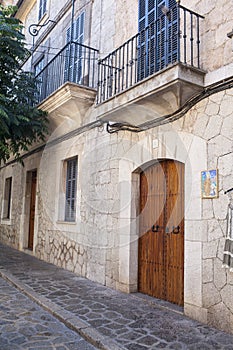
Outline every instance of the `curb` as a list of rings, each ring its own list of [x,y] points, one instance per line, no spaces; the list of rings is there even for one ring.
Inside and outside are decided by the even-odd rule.
[[[94,328],[84,321],[80,320],[77,316],[75,316],[70,312],[63,309],[53,302],[35,292],[29,287],[25,285],[21,282],[15,277],[4,269],[0,267],[0,276],[5,280],[10,283],[20,291],[27,296],[41,307],[51,314],[56,318],[63,323],[69,328],[77,333],[90,343],[96,347],[101,350],[126,350],[126,348],[117,344],[111,339],[105,336],[100,333]]]

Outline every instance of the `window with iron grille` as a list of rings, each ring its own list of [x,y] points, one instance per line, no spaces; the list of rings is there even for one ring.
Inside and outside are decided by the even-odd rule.
[[[65,208],[65,221],[72,222],[76,221],[76,202],[77,182],[77,156],[66,161],[66,167],[67,165],[66,174],[66,179]]]
[[[47,0],[40,0],[39,5],[39,6],[38,20],[40,20],[46,12],[47,10]]]
[[[2,218],[5,219],[10,219],[11,203],[12,184],[12,177],[8,177],[10,178],[6,178],[5,183],[4,194],[3,209]]]
[[[78,17],[74,23],[73,30],[73,38],[71,38],[71,27],[68,28],[66,34],[66,42],[67,44],[72,41],[73,43],[67,47],[66,57],[65,64],[65,81],[70,80],[68,81],[74,82],[80,84],[82,83],[83,74],[82,70],[83,64],[82,59],[83,61],[83,47],[75,44],[84,44],[84,28],[85,16],[85,12],[82,12]]]
[[[178,59],[178,14],[176,0],[139,0],[139,26],[138,49],[138,81],[164,68],[170,64],[176,62]]]

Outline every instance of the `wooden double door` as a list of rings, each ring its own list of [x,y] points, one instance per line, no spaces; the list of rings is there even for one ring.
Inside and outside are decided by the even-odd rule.
[[[160,161],[143,171],[140,176],[140,222],[138,282],[138,291],[160,299],[166,300],[179,305],[183,305],[184,297],[184,201],[184,165],[179,162],[171,160]]]

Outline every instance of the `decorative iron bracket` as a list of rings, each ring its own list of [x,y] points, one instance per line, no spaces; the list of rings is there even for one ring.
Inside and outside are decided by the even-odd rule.
[[[33,36],[37,36],[39,33],[41,29],[41,28],[46,26],[51,22],[56,24],[58,22],[48,19],[50,20],[48,20],[43,24],[39,25],[41,24],[31,24],[29,27],[29,33]]]

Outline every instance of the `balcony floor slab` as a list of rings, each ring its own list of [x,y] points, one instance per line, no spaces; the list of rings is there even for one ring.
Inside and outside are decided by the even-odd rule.
[[[38,107],[48,112],[48,116],[50,123],[50,131],[54,133],[53,136],[56,137],[67,132],[71,131],[72,129],[80,127],[83,124],[85,116],[88,110],[94,103],[96,95],[96,90],[88,87],[69,82],[67,82],[44,100]]]
[[[148,121],[154,120],[173,113],[186,103],[189,99],[203,90],[205,72],[201,70],[181,63],[177,63],[141,81],[135,85],[125,90],[110,98],[96,107],[97,118],[103,121],[108,121],[133,125],[138,126]]]

